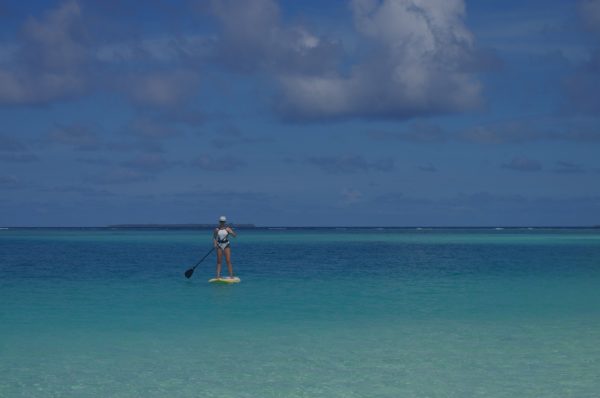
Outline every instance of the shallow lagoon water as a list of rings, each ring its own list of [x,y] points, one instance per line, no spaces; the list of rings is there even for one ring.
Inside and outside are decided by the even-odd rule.
[[[129,231],[103,230],[1,230],[0,237],[0,397],[17,397],[218,397],[595,397],[600,386],[600,230],[406,230],[402,229],[290,230],[242,230],[234,243],[234,266],[243,283],[232,286],[207,284],[214,272],[214,256],[209,257],[188,281],[182,274],[210,249],[210,231]]]

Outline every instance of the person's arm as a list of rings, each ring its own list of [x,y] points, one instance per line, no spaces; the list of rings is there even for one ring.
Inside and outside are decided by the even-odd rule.
[[[217,246],[217,232],[216,228],[213,232],[213,247],[216,248]]]
[[[234,237],[238,236],[237,235],[233,230],[231,227],[228,227],[227,229],[230,234]]]

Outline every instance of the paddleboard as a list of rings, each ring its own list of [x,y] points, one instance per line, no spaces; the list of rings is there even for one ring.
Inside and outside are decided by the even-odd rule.
[[[227,284],[238,283],[241,281],[239,277],[232,277],[234,278],[228,277],[224,277],[220,278],[213,278],[209,280],[209,283],[216,283]]]

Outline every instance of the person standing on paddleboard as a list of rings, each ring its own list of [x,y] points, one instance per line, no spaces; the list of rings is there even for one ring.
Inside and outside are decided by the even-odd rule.
[[[219,219],[219,224],[217,228],[215,228],[213,235],[213,242],[214,246],[217,250],[216,279],[220,279],[222,259],[224,255],[228,267],[229,277],[233,279],[233,272],[231,260],[231,251],[229,239],[229,235],[236,237],[237,235],[233,229],[225,224],[227,220],[225,216],[221,216]]]

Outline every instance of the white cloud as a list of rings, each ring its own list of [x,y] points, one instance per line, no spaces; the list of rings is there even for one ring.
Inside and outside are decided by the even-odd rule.
[[[54,10],[47,12],[41,19],[30,17],[23,26],[21,39],[0,70],[0,104],[18,104],[41,103],[56,99],[66,98],[82,93],[87,88],[88,82],[86,70],[89,55],[85,44],[86,36],[81,17],[81,9],[76,1],[67,1]]]
[[[338,42],[319,37],[300,24],[286,24],[276,0],[222,0],[212,2],[212,11],[220,26],[219,34],[215,42],[215,57],[218,62],[236,71],[246,73],[265,72],[276,75],[292,71],[296,73],[311,74],[320,74],[335,67],[340,50]]]
[[[354,44],[344,50],[341,42],[318,33],[301,23],[288,21],[275,0],[226,0],[210,2],[210,8],[219,25],[216,35],[142,38],[115,42],[100,40],[93,41],[88,28],[90,15],[84,16],[77,0],[68,0],[39,17],[31,18],[23,25],[22,34],[15,47],[6,47],[0,53],[0,104],[36,104],[77,97],[92,88],[124,93],[134,105],[166,111],[182,107],[198,92],[202,67],[212,62],[238,72],[267,76],[280,90],[276,110],[289,119],[304,121],[354,117],[407,119],[415,116],[471,110],[481,104],[481,86],[473,71],[473,59],[477,58],[472,35],[464,24],[465,12],[464,0],[352,0],[350,4],[354,19]],[[190,119],[187,114],[176,118]],[[132,71],[144,70],[136,76]]]
[[[479,106],[481,86],[473,74],[466,71],[465,65],[474,57],[474,39],[464,24],[465,8],[462,0],[355,0],[351,2],[356,31],[367,43],[369,51],[355,64],[346,76],[340,73],[315,76],[291,73],[279,75],[284,98],[280,110],[290,118],[302,119],[321,119],[345,117],[378,117],[407,118],[419,115],[470,110]]]

